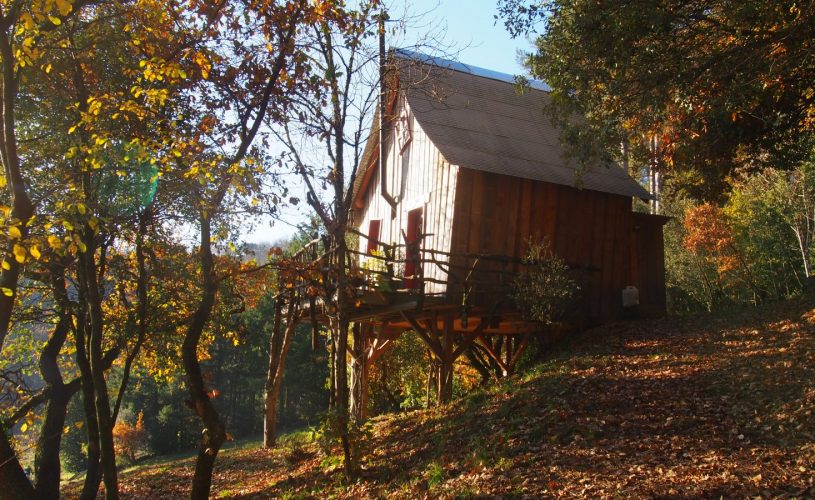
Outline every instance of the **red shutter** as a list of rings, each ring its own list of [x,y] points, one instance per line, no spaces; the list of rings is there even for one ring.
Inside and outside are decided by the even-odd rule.
[[[416,261],[420,258],[420,248],[419,248],[422,229],[422,209],[418,208],[408,212],[408,216],[406,236],[406,245],[405,282],[405,287],[409,289],[414,289],[419,287]]]

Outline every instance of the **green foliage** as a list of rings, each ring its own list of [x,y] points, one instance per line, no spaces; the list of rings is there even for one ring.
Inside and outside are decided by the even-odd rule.
[[[554,253],[548,240],[537,242],[530,238],[528,242],[528,249],[523,259],[526,269],[517,276],[512,285],[512,297],[526,319],[537,321],[546,324],[550,324],[561,319],[570,303],[577,295],[579,291],[578,284],[569,276],[569,269],[564,260]]]
[[[678,314],[717,309],[769,300],[785,299],[798,294],[809,286],[813,259],[812,249],[814,225],[812,208],[815,204],[815,177],[812,164],[806,161],[791,171],[768,169],[758,172],[745,172],[732,179],[730,193],[722,207],[714,207],[717,220],[698,216],[699,204],[676,193],[663,200],[664,213],[674,218],[665,225],[666,279],[669,311]],[[727,233],[714,236],[716,226]],[[688,214],[694,214],[695,219],[689,219]]]
[[[812,266],[811,241],[811,225],[799,218],[814,217],[810,212],[815,199],[815,178],[812,174],[812,167],[808,164],[789,172],[783,172],[773,169],[750,175],[741,176],[734,182],[734,186],[724,210],[732,222],[736,236],[751,266],[752,272],[770,298],[785,298],[801,290]],[[801,242],[796,238],[801,230]]]
[[[269,295],[259,301],[257,306],[234,318],[216,318],[216,328],[236,330],[236,336],[217,335],[209,349],[210,358],[202,363],[214,403],[225,420],[229,432],[236,439],[258,435],[263,429],[263,400],[268,358],[268,349],[274,313],[274,302]],[[147,370],[140,368],[133,374],[137,382],[126,395],[123,412],[134,415],[142,410],[144,428],[147,435],[147,451],[161,455],[173,453],[193,447],[198,437],[194,416],[184,402],[187,398],[187,388],[179,382],[183,377],[170,376],[170,380],[156,380]],[[310,341],[311,326],[303,324],[298,328],[292,341],[281,387],[278,428],[282,431],[307,427],[319,421],[328,404],[328,394],[324,382],[328,374],[325,349],[312,352]],[[119,375],[114,370],[114,379]]]
[[[372,256],[365,259],[362,263],[362,268],[365,275],[365,279],[366,283],[373,283],[375,288],[380,291],[387,292],[393,292],[395,288],[392,277],[388,276],[387,261],[386,263],[384,252],[372,249],[371,254]]]
[[[147,434],[147,452],[161,455],[173,453],[190,448],[194,445],[198,436],[195,430],[193,417],[183,402],[186,394],[185,387],[172,383],[167,383],[163,381],[156,381],[145,372],[141,370],[134,374],[138,381],[134,386],[126,398],[123,410],[131,414],[135,411],[143,411],[144,417],[143,424]]]
[[[66,417],[66,426],[69,430],[63,434],[60,455],[62,467],[68,472],[75,473],[85,470],[87,466],[86,445],[86,432],[85,423],[81,399],[81,395],[78,394],[70,400]]]
[[[433,488],[444,482],[445,476],[445,471],[443,466],[437,461],[434,461],[429,464],[425,473],[427,479],[428,487]]]
[[[328,376],[327,353],[321,345],[316,353],[311,347],[311,324],[302,324],[297,327],[291,343],[281,384],[278,420],[278,430],[283,431],[309,427],[319,421],[328,404],[329,395],[324,383]],[[241,343],[238,347],[224,346],[234,362],[233,370],[224,373],[225,382],[257,398],[251,411],[251,423],[246,419],[249,409],[245,407],[240,410],[244,413],[243,417],[236,415],[236,420],[243,421],[242,428],[249,432],[259,432],[262,427],[262,400],[268,363],[268,351],[274,315],[274,302],[270,295],[260,301],[257,307],[242,315]],[[219,369],[224,369],[224,365],[219,365]],[[235,352],[245,352],[240,355]]]
[[[393,341],[393,347],[379,358],[370,371],[369,402],[370,408],[374,414],[420,408],[428,406],[426,386],[428,369],[431,363],[431,359],[423,342],[414,332],[408,332]]]
[[[320,425],[311,429],[311,438],[318,446],[324,457],[328,458],[333,455],[334,448],[339,438],[339,420],[337,410],[330,410],[324,414]]]

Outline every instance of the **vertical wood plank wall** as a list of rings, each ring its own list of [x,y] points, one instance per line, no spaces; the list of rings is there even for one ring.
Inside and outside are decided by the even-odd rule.
[[[446,251],[450,248],[453,218],[453,210],[458,168],[448,163],[424,132],[411,113],[412,140],[402,153],[394,146],[395,130],[391,131],[389,140],[387,181],[390,194],[398,197],[399,201],[394,219],[390,208],[381,195],[380,169],[376,170],[368,186],[361,215],[356,223],[357,230],[367,235],[370,220],[380,219],[381,223],[379,238],[381,242],[404,244],[403,231],[407,231],[407,213],[417,208],[423,208],[423,248]],[[444,281],[447,277],[438,266],[426,265],[424,271],[426,277]],[[444,283],[426,283],[425,293],[443,294],[446,290]],[[360,238],[358,251],[365,252],[367,248],[367,239]],[[410,154],[410,160],[403,170],[403,154]],[[402,97],[397,105],[408,106]],[[440,261],[447,262],[446,258],[436,256]]]
[[[636,269],[635,279],[641,284],[640,293],[640,307],[642,315],[651,316],[660,316],[666,314],[666,295],[664,249],[663,226],[667,218],[656,217],[646,214],[634,213],[635,234],[634,243],[635,247],[632,252],[632,267]]]
[[[526,251],[527,239],[531,236],[536,239],[548,238],[554,250],[572,266],[587,269],[579,273],[583,290],[582,316],[589,324],[620,317],[622,313],[621,290],[631,283],[639,288],[650,314],[664,314],[664,264],[661,222],[650,221],[647,214],[631,213],[631,200],[627,197],[468,169],[459,168],[450,251],[454,254],[479,253],[521,256]],[[479,281],[491,276],[498,280],[501,275],[485,272],[479,276]],[[461,259],[454,259],[454,264],[462,264]]]

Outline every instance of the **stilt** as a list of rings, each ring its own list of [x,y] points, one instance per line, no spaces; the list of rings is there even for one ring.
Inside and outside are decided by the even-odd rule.
[[[442,404],[448,403],[452,398],[453,390],[453,366],[455,360],[453,356],[454,351],[453,347],[453,316],[449,315],[444,317],[442,334],[441,336],[442,356],[440,357],[439,382],[437,394],[439,403]]]
[[[525,334],[515,338],[505,336],[502,341],[494,344],[483,335],[478,335],[477,338],[479,345],[493,361],[497,364],[501,371],[501,376],[505,377],[513,374],[518,361],[528,345],[530,334]]]
[[[351,369],[350,412],[353,419],[358,423],[363,422],[366,418],[366,413],[368,386],[368,334],[369,325],[365,324],[355,324],[352,331],[353,339],[353,347],[349,350],[351,354]]]
[[[393,346],[393,339],[381,337],[383,331],[378,331],[378,336],[374,336],[374,325],[370,323],[361,323],[353,328],[353,349],[350,350],[352,359],[351,382],[351,399],[350,403],[351,415],[358,423],[364,421],[367,417],[367,405],[369,390],[369,378],[370,368],[376,360]]]

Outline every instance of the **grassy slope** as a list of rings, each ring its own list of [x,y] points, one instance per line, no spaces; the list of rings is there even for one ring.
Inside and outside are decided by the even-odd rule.
[[[480,495],[597,497],[622,495],[626,497],[815,496],[815,416],[815,311],[807,301],[802,300],[737,314],[614,324],[577,336],[548,360],[524,375],[443,408],[375,419],[367,442],[369,451],[361,481],[345,486],[340,474],[302,434],[274,452],[250,447],[228,450],[219,457],[212,495],[218,497],[396,496],[405,498]],[[122,492],[126,498],[175,498],[186,493],[192,471],[192,459],[140,467],[122,475]]]

